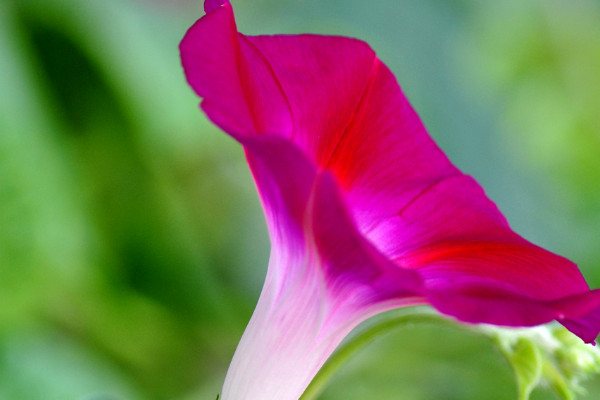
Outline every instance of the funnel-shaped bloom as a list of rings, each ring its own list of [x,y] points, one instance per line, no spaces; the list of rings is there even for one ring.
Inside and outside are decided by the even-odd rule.
[[[272,244],[272,251],[266,281],[255,311],[233,359],[223,389],[223,400],[297,400],[324,362],[348,332],[366,318],[389,309],[416,304],[430,304],[443,313],[466,322],[528,327],[556,319],[585,341],[593,343],[600,329],[600,291],[590,291],[575,264],[530,243],[513,232],[500,212],[476,182],[456,169],[431,139],[391,73],[366,43],[350,38],[310,35],[249,37],[238,33],[230,4],[225,0],[206,0],[204,16],[190,28],[180,45],[183,67],[189,83],[203,100],[202,108],[211,120],[243,145],[262,200]]]

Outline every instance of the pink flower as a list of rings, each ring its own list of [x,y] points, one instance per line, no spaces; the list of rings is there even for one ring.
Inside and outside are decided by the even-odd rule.
[[[600,291],[590,291],[575,264],[526,241],[511,230],[502,214],[473,179],[459,171],[434,143],[390,72],[365,42],[348,38],[311,35],[245,36],[237,32],[232,9],[227,0],[205,0],[206,15],[191,27],[180,44],[183,67],[189,83],[202,100],[202,108],[211,120],[243,145],[263,203],[273,249],[266,279],[257,307],[235,354],[223,388],[223,400],[297,400],[327,358],[349,331],[366,318],[390,309],[418,304],[430,304],[441,312],[464,322],[528,327],[556,319],[585,341],[593,343],[600,329]]]

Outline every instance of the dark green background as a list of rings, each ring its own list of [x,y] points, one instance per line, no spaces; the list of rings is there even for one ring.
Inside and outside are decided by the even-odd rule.
[[[103,399],[213,399],[220,388],[229,361],[258,296],[266,268],[269,244],[258,201],[240,147],[205,120],[181,72],[177,46],[186,29],[203,14],[201,1],[83,0],[3,0],[0,4],[0,399],[30,400]],[[592,287],[600,287],[600,3],[592,1],[361,0],[234,0],[239,29],[247,34],[316,32],[357,37],[368,41],[393,71],[433,136],[459,167],[478,179],[521,235],[577,262]],[[488,340],[457,330],[422,327],[391,334],[372,345],[341,370],[322,397],[326,400],[381,399],[426,400],[515,399],[516,393],[508,365]],[[600,394],[600,379],[587,384],[590,400]],[[552,399],[552,392],[539,390],[534,398]]]

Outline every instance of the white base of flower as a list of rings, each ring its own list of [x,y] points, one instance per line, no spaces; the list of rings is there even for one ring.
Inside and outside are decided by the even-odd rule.
[[[302,394],[320,368],[342,340],[356,324],[349,321],[341,324],[328,321],[329,315],[327,294],[320,276],[306,276],[286,288],[285,293],[276,293],[277,289],[272,283],[273,279],[267,279],[256,308],[235,353],[224,383],[222,400],[297,400]]]

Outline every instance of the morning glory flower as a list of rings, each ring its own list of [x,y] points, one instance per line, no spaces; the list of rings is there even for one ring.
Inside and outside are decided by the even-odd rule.
[[[222,400],[298,400],[316,373],[346,335],[363,320],[387,310],[414,305],[429,304],[442,313],[467,323],[483,323],[506,326],[532,326],[556,320],[586,342],[593,343],[600,329],[600,291],[590,291],[576,265],[529,242],[512,231],[503,215],[474,179],[458,170],[434,143],[393,76],[366,43],[352,38],[312,35],[247,36],[238,33],[231,5],[225,0],[205,0],[206,14],[189,29],[180,45],[183,68],[189,84],[202,99],[201,107],[210,119],[243,146],[262,201],[272,247],[266,280],[255,311],[233,357],[223,388]]]

